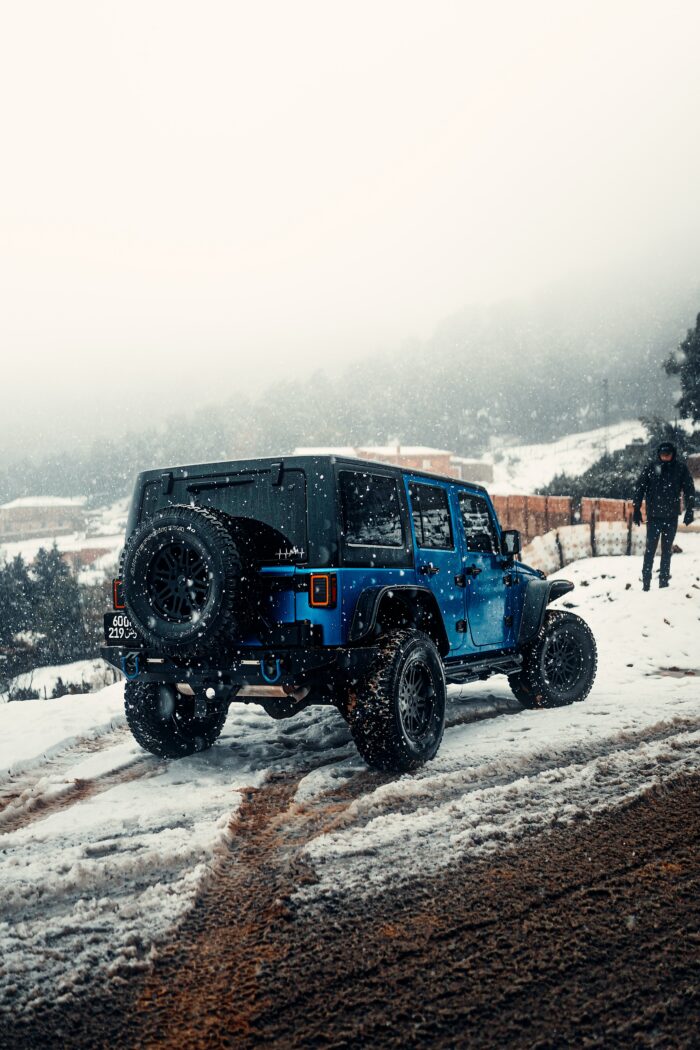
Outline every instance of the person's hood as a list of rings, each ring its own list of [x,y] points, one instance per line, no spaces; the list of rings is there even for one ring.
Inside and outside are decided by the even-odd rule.
[[[662,453],[666,453],[670,452],[672,455],[671,463],[677,458],[677,451],[676,447],[672,442],[664,441],[659,444],[657,448],[657,460],[659,460]]]

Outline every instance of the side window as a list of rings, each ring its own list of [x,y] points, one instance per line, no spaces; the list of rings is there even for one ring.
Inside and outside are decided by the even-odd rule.
[[[363,472],[340,470],[339,475],[343,537],[347,545],[354,546],[402,547],[403,543],[403,532],[397,478]]]
[[[464,492],[459,492],[459,504],[467,542],[467,550],[477,552],[498,553],[498,543],[496,529],[487,504],[484,499]]]
[[[409,487],[413,520],[418,544],[421,548],[436,549],[453,549],[454,545],[447,492],[441,486],[410,483]]]

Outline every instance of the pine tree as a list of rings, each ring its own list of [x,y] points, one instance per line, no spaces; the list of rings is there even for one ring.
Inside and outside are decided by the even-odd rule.
[[[31,607],[32,597],[32,584],[27,567],[19,554],[11,562],[0,566],[0,645],[11,645],[18,633],[30,629],[32,625]]]
[[[690,418],[695,422],[700,422],[700,314],[698,314],[695,329],[689,329],[685,338],[679,347],[677,352],[670,355],[664,364],[665,371],[670,375],[680,375],[681,396],[676,405],[682,418]]]
[[[33,564],[34,590],[34,621],[37,629],[43,636],[40,648],[43,662],[50,664],[67,662],[85,655],[85,635],[79,585],[55,544],[50,550],[40,549]]]

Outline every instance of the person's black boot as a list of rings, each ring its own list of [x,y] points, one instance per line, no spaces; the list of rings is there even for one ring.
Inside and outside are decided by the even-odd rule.
[[[667,588],[669,585],[669,581],[665,579],[660,579],[659,584],[659,588]]]
[[[650,589],[650,581],[644,578],[643,583],[643,591],[649,591]]]

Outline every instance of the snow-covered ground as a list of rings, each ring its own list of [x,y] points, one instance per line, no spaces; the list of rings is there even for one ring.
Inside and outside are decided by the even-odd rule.
[[[61,999],[89,983],[143,966],[191,904],[200,882],[237,826],[231,820],[247,787],[264,787],[272,771],[298,776],[296,807],[320,807],[344,785],[352,786],[344,810],[334,801],[333,830],[315,834],[304,853],[317,878],[296,895],[303,908],[323,907],[325,899],[373,891],[471,856],[518,845],[522,837],[614,807],[676,775],[700,769],[700,535],[680,532],[670,589],[641,593],[638,558],[600,558],[571,564],[562,574],[578,584],[563,600],[592,625],[599,646],[599,674],[588,701],[556,711],[522,711],[501,678],[451,691],[444,744],[435,760],[416,774],[393,779],[367,773],[339,716],[331,709],[311,708],[287,722],[273,722],[256,706],[232,706],[223,736],[211,751],[177,762],[163,762],[141,752],[122,724],[120,684],[86,697],[0,707],[0,809],[2,903],[0,907],[0,1003],[16,1011],[44,998]]]
[[[553,442],[529,445],[511,446],[501,449],[495,448],[488,459],[493,462],[494,480],[488,487],[494,494],[534,494],[538,488],[549,483],[556,474],[565,473],[576,476],[585,471],[604,455],[607,446],[609,452],[624,448],[634,440],[645,437],[645,429],[639,421],[624,421],[611,426],[573,434]]]

